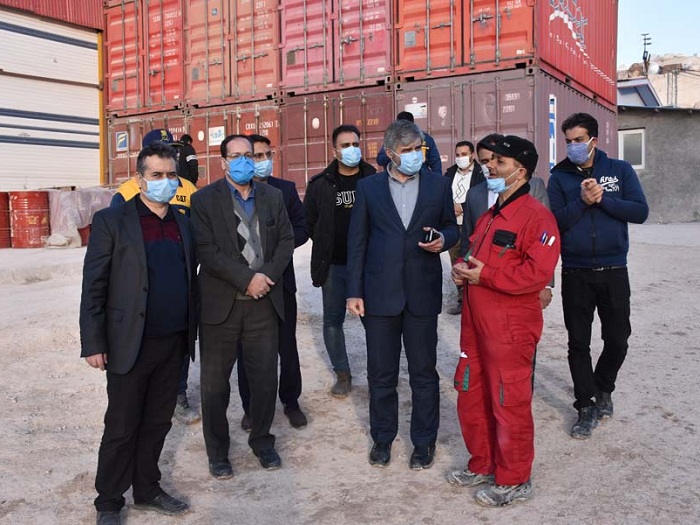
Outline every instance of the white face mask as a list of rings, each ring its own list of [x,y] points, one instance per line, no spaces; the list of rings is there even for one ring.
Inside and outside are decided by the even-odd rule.
[[[468,156],[464,157],[457,157],[456,160],[456,164],[458,168],[462,170],[466,169],[472,164],[472,160],[471,156]]]

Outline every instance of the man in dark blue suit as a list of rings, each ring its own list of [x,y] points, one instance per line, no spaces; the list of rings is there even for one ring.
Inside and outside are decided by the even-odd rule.
[[[304,428],[307,424],[307,418],[300,408],[298,401],[302,388],[302,381],[296,337],[296,320],[297,316],[296,285],[293,261],[291,259],[283,274],[283,290],[285,317],[278,320],[278,332],[280,364],[279,389],[279,397],[284,407],[284,412],[293,428]],[[293,228],[295,249],[308,241],[305,212],[294,183],[271,176],[273,167],[271,141],[265,136],[253,134],[249,136],[253,144],[253,154],[255,162],[255,181],[267,184],[282,191],[286,209]],[[238,386],[244,412],[240,427],[249,432],[253,426],[249,411],[251,394],[243,360],[238,360]]]
[[[398,120],[390,125],[385,134],[384,143],[391,162],[385,171],[358,182],[348,237],[348,310],[363,317],[366,334],[370,399],[370,427],[374,444],[369,457],[370,464],[380,467],[388,466],[391,458],[391,445],[398,431],[398,399],[397,388],[402,337],[406,353],[412,396],[411,439],[415,447],[410,462],[411,469],[429,468],[433,462],[439,422],[439,386],[436,368],[437,318],[442,306],[442,267],[439,254],[455,244],[459,237],[450,183],[446,178],[423,168],[421,130],[413,122]]]

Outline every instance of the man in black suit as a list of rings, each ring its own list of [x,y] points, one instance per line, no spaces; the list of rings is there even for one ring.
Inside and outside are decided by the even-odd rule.
[[[123,494],[132,485],[135,506],[173,515],[185,514],[189,509],[187,504],[172,497],[160,488],[159,458],[175,407],[179,374],[184,354],[194,357],[197,322],[196,258],[189,220],[185,215],[173,211],[169,204],[178,187],[175,149],[163,143],[155,143],[143,148],[137,159],[139,197],[95,213],[84,265],[80,312],[81,354],[92,367],[107,371],[108,406],[105,417],[105,428],[100,448],[95,486],[98,493],[95,503],[98,524],[111,525],[120,523],[119,513],[124,504]]]
[[[202,303],[201,324],[201,399],[203,428],[211,475],[219,479],[228,479],[234,475],[228,457],[230,442],[227,410],[230,398],[230,377],[241,343],[251,391],[250,413],[253,423],[248,443],[264,469],[275,469],[281,467],[281,460],[274,447],[275,439],[270,430],[274,416],[277,386],[278,320],[285,316],[282,277],[291,259],[294,248],[294,236],[280,191],[268,185],[253,182],[254,171],[253,148],[249,138],[242,135],[230,135],[221,142],[221,164],[226,176],[198,191],[192,200],[192,218],[201,266],[199,276]]]
[[[463,221],[463,214],[468,190],[486,179],[481,166],[477,161],[473,143],[466,141],[459,141],[455,147],[455,164],[444,173],[451,185],[458,227],[461,233]],[[446,310],[449,315],[459,315],[462,310],[462,286],[457,286],[457,303]],[[449,251],[452,266],[460,256],[461,243],[457,242]]]
[[[411,439],[415,448],[410,460],[410,468],[418,470],[432,466],[439,423],[439,387],[436,367],[437,319],[442,307],[442,267],[439,253],[457,243],[458,233],[450,184],[446,178],[422,167],[422,136],[419,128],[412,122],[398,119],[387,128],[384,141],[391,162],[387,171],[370,176],[358,182],[348,236],[348,266],[347,307],[350,312],[363,318],[366,334],[370,404],[370,429],[374,444],[369,457],[370,464],[380,467],[388,466],[391,458],[391,445],[398,431],[398,399],[397,388],[402,340],[405,348],[412,394]]]
[[[283,290],[285,315],[284,320],[280,319],[278,325],[278,336],[280,364],[279,387],[279,397],[284,407],[284,412],[293,428],[304,428],[307,424],[307,418],[300,408],[298,401],[302,388],[302,381],[296,337],[296,321],[297,315],[296,284],[293,262],[291,259],[283,274]],[[285,206],[293,228],[295,249],[304,244],[308,239],[304,209],[294,183],[271,176],[273,168],[273,152],[271,148],[271,141],[265,136],[254,134],[249,136],[253,143],[255,166],[254,182],[265,183],[280,190],[283,194]],[[252,430],[252,419],[249,412],[251,394],[243,360],[239,360],[237,368],[238,372],[238,387],[245,415],[240,423],[245,432]]]

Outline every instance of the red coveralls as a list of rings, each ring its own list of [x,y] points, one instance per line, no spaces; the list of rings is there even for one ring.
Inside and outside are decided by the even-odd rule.
[[[556,221],[552,213],[527,193],[510,202],[494,217],[491,209],[481,216],[470,239],[473,256],[485,264],[478,285],[464,286],[464,291],[460,346],[461,354],[454,381],[458,394],[457,410],[464,440],[471,457],[467,468],[475,473],[495,475],[496,484],[515,485],[529,481],[534,457],[534,427],[531,408],[534,352],[542,331],[543,319],[539,293],[551,280],[560,254],[560,240]],[[494,237],[501,244],[513,234],[516,238],[506,246],[494,244]]]

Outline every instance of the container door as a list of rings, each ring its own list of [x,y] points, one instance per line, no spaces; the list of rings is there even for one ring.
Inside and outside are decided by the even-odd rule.
[[[225,101],[226,97],[230,95],[228,75],[225,74],[228,65],[226,52],[228,31],[227,16],[229,0],[187,0],[187,16],[188,28],[185,48],[187,58],[185,68],[188,98],[189,102],[196,106]]]
[[[193,138],[193,145],[197,153],[199,164],[199,177],[198,186],[203,186],[222,178],[224,174],[221,165],[220,145],[226,135],[232,133],[229,125],[228,115],[225,110],[220,109],[214,110],[207,108],[194,111],[188,120],[189,133]]]
[[[232,20],[236,22],[231,42],[232,86],[233,97],[244,101],[275,97],[278,83],[278,56],[277,51],[279,43],[278,9],[276,0],[232,0]]]
[[[508,1],[504,0],[464,0],[465,18],[465,64],[479,71],[487,71],[503,68],[511,68],[520,62],[525,63],[534,56],[534,33],[535,2],[531,0]]]
[[[428,76],[448,76],[462,60],[462,25],[461,2],[447,1],[438,2],[427,0],[398,0],[395,27],[396,53],[396,72],[402,76],[402,80],[424,78]]]
[[[358,127],[361,133],[361,145],[363,160],[374,164],[376,168],[376,157],[382,145],[386,128],[394,121],[393,93],[381,87],[365,89],[356,89],[339,92],[334,102],[334,126],[345,124],[352,124]]]
[[[336,39],[335,57],[336,83],[348,87],[370,83],[383,83],[391,71],[391,35],[390,0],[361,0],[358,5],[357,0],[339,0],[339,4],[334,34]]]
[[[144,100],[144,106],[153,110],[180,107],[184,102],[183,13],[180,0],[150,0],[145,3],[146,10],[144,24],[144,70],[146,74],[144,80],[146,96]]]
[[[104,40],[105,52],[105,99],[106,109],[112,113],[122,113],[127,111],[140,109],[142,96],[142,68],[140,56],[140,21],[141,13],[135,1],[126,1],[112,7],[105,8],[105,36]]]
[[[333,71],[332,50],[334,45],[331,34],[331,0],[286,0],[281,7],[281,39],[280,48],[281,70],[281,86],[288,95],[322,90],[333,81]]]

